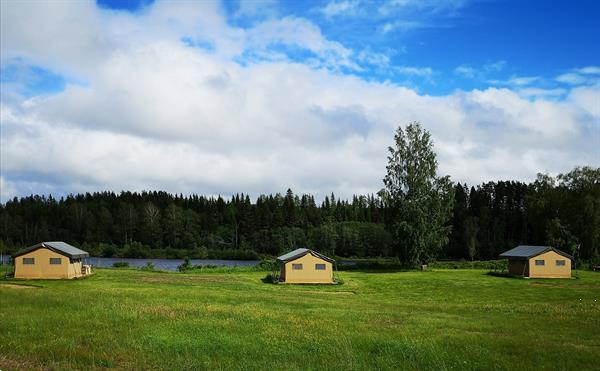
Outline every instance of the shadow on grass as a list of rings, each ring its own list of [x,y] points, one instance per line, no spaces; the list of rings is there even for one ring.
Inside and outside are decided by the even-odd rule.
[[[262,282],[268,284],[278,284],[278,281],[276,276],[272,274],[268,274],[263,278],[261,280]]]

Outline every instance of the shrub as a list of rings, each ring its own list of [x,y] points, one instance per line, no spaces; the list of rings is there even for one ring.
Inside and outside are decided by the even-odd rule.
[[[129,267],[129,263],[127,262],[115,262],[114,264],[113,262],[113,267],[116,268],[124,268]]]
[[[259,271],[265,270],[268,271],[275,271],[279,269],[278,265],[276,261],[271,259],[265,259],[260,262],[255,268]]]
[[[184,263],[183,263],[177,267],[178,271],[183,272],[193,269],[193,266],[190,261],[189,257],[185,257],[184,259]]]
[[[147,262],[146,266],[145,266],[140,269],[147,271],[151,271],[155,270],[155,267],[153,263],[151,262]]]

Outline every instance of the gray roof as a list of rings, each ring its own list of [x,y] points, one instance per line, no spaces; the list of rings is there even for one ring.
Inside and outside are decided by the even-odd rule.
[[[82,258],[90,256],[86,251],[81,250],[73,246],[61,241],[55,241],[53,242],[42,242],[19,251],[12,256],[15,257],[22,255],[40,248],[46,248],[55,252],[66,256],[70,258]]]
[[[564,256],[570,259],[574,258],[570,255],[550,246],[536,246],[520,245],[499,255],[499,257],[503,258],[516,259],[528,259],[549,251],[553,251],[560,255]]]
[[[308,249],[304,248],[300,248],[295,250],[294,250],[278,257],[277,260],[281,262],[288,262],[294,260],[303,256],[310,253],[314,256],[325,260],[334,263],[334,260],[319,253],[313,250]]]

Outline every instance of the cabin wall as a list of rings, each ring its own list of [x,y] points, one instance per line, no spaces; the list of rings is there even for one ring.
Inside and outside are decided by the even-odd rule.
[[[529,277],[534,278],[571,278],[571,260],[553,251],[549,251],[529,259]],[[544,260],[544,266],[536,265],[536,260]],[[556,261],[564,261],[565,266],[558,266]]]
[[[287,283],[333,283],[333,267],[332,263],[317,257],[316,257],[309,253],[292,261],[287,262],[282,268],[282,275]],[[325,270],[316,270],[315,265],[317,264],[325,264]],[[300,270],[293,269],[293,264],[302,264],[302,269]]]
[[[15,258],[15,278],[26,279],[57,279],[72,278],[81,276],[81,264],[79,261],[79,267],[70,263],[70,258],[66,256],[57,253],[45,248],[40,248],[19,256]],[[35,258],[34,264],[23,264],[23,258]],[[61,264],[50,264],[50,258],[61,258]]]

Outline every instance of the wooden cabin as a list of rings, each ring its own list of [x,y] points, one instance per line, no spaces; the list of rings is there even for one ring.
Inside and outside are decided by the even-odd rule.
[[[500,258],[508,259],[508,270],[511,275],[533,278],[571,278],[571,266],[572,256],[553,247],[547,246],[530,246],[520,245],[499,255]]]
[[[63,242],[43,242],[21,250],[13,255],[15,270],[14,277],[20,279],[69,279],[81,277],[92,272],[90,267],[82,264],[82,259],[89,257],[89,253]]]
[[[277,258],[280,270],[279,281],[282,282],[300,284],[329,284],[333,283],[333,270],[335,261],[313,250],[303,248],[299,248]]]

